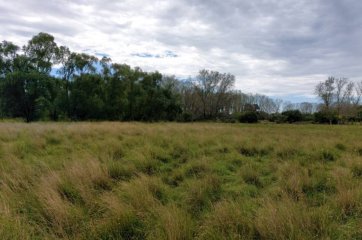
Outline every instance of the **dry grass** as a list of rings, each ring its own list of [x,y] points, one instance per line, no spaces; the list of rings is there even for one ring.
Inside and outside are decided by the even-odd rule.
[[[362,126],[281,125],[252,125],[205,123],[159,123],[155,124],[102,122],[98,123],[2,123],[0,125],[0,239],[207,239],[359,239],[362,235]]]

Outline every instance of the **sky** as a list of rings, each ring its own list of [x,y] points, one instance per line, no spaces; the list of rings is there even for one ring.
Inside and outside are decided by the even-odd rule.
[[[195,76],[201,68],[234,74],[236,78],[235,88],[247,93],[259,93],[296,102],[305,101],[315,101],[314,90],[315,85],[329,76],[344,77],[354,80],[362,80],[362,1],[358,0],[200,0],[36,0],[0,0],[0,40],[8,40],[22,46],[33,36],[40,32],[46,32],[54,36],[58,45],[66,45],[73,51],[90,53],[99,57],[108,56],[115,62],[138,66],[147,71],[155,71],[183,78]]]

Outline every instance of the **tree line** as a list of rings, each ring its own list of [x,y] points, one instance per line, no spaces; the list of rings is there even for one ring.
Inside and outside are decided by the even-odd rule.
[[[132,121],[186,121],[211,120],[252,122],[263,120],[282,122],[309,121],[334,123],[335,119],[346,121],[362,121],[360,101],[362,93],[362,83],[355,83],[345,79],[330,78],[317,86],[316,93],[322,100],[323,104],[304,103],[294,104],[259,94],[247,94],[234,89],[235,75],[208,70],[200,70],[198,75],[192,78],[179,80],[174,76],[163,75],[158,72],[147,72],[138,67],[133,68],[125,64],[113,63],[111,59],[107,57],[98,58],[89,54],[72,52],[67,46],[58,46],[52,34],[40,33],[30,39],[25,46],[20,47],[8,41],[0,42],[0,118],[23,118],[26,122],[41,120],[109,120]]]

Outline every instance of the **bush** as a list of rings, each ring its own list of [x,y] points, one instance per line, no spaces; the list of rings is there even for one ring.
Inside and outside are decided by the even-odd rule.
[[[281,114],[286,117],[286,121],[290,123],[298,122],[303,120],[303,117],[300,111],[298,110],[288,110],[290,111],[285,111]]]
[[[255,112],[249,111],[244,113],[239,116],[239,121],[242,123],[257,123],[258,121],[258,114]]]
[[[286,116],[279,113],[273,113],[275,114],[271,114],[269,119],[271,122],[280,123],[285,123],[287,121],[287,117]]]
[[[305,113],[306,114],[302,114],[302,117],[303,121],[309,122],[313,122],[314,120],[314,115],[313,114]]]
[[[262,111],[258,111],[260,112],[257,112],[258,120],[269,120],[270,116],[267,112]]]
[[[181,115],[180,121],[183,122],[189,122],[193,121],[193,115],[191,113],[187,112],[183,112]]]
[[[319,111],[321,112],[316,112],[314,115],[314,121],[317,123],[322,123],[337,124],[338,122],[338,117],[336,113],[332,112],[325,112]]]

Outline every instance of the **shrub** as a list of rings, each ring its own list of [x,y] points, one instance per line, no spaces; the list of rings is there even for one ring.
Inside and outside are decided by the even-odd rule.
[[[260,112],[257,112],[258,120],[269,120],[270,116],[267,112],[262,111],[258,111]]]
[[[248,112],[242,113],[239,117],[239,121],[242,123],[257,123],[258,121],[258,114],[255,112],[250,111]]]
[[[308,122],[313,122],[314,120],[314,115],[312,114],[311,114],[306,113],[302,114],[302,120]]]
[[[272,122],[279,123],[283,123],[287,122],[287,118],[286,116],[279,113],[273,113],[275,114],[271,114],[269,118],[270,121]]]
[[[185,122],[189,122],[193,121],[193,115],[191,113],[187,112],[184,112],[181,114],[180,121]]]
[[[337,124],[338,122],[338,117],[336,113],[332,112],[329,112],[322,111],[314,113],[314,121],[317,123],[321,123],[321,124],[325,123],[332,124]]]
[[[282,115],[286,117],[286,121],[290,123],[298,122],[303,120],[303,117],[300,111],[298,110],[288,110],[290,111],[286,111],[282,112]]]

